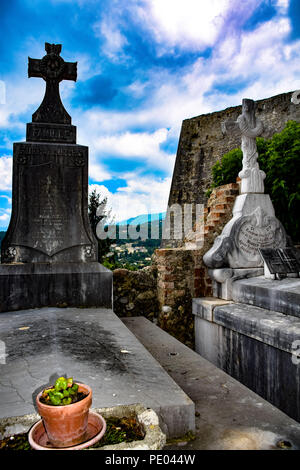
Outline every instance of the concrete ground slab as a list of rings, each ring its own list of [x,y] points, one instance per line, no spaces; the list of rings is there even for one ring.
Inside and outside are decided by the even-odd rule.
[[[156,411],[159,416],[162,429],[169,437],[184,434],[195,427],[195,407],[192,401],[158,363],[115,314],[109,309],[44,308],[0,314],[0,418],[25,415],[34,412],[35,397],[40,390],[52,384],[57,377],[63,375],[72,376],[75,380],[89,384],[93,391],[93,407],[100,408],[139,403]]]
[[[122,320],[167,372],[194,402],[196,406],[196,438],[192,441],[181,442],[168,445],[165,449],[177,450],[278,450],[281,442],[290,443],[292,449],[300,449],[300,424],[295,421],[243,385],[162,330],[143,317],[123,318]]]

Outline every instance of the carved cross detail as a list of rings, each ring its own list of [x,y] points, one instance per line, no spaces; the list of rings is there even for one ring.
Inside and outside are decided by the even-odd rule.
[[[42,59],[36,59],[28,58],[28,77],[34,77],[43,78],[46,82],[46,89],[44,98],[42,103],[36,112],[32,115],[32,122],[71,124],[71,118],[63,106],[60,98],[59,89],[59,83],[63,80],[71,80],[76,81],[77,77],[77,63],[66,62],[60,57],[61,45],[45,43],[45,49],[47,53]]]
[[[256,138],[263,133],[263,123],[255,118],[255,101],[248,99],[243,99],[242,106],[242,114],[238,116],[237,121],[228,120],[222,123],[222,129],[223,133],[234,134],[240,135],[242,140],[241,148],[243,153],[243,167],[239,175],[242,181],[241,184],[241,193],[264,193],[264,184],[263,182],[266,175],[259,167],[257,160],[258,155],[257,152]]]

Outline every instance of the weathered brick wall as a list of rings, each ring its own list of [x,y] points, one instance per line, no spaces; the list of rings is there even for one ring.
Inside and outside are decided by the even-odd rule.
[[[222,135],[221,123],[227,119],[236,120],[241,111],[241,106],[236,106],[214,113],[202,115],[183,121],[182,126],[170,192],[168,206],[177,203],[181,205],[188,203],[206,203],[205,193],[211,184],[211,169],[217,160],[220,160],[225,153],[240,146],[242,140],[237,136]],[[284,127],[286,122],[291,119],[300,122],[300,107],[291,103],[291,92],[257,101],[256,115],[266,125],[262,137],[269,138],[275,133],[280,132]],[[167,240],[162,243],[162,247],[171,246],[181,246],[176,240],[171,243]]]

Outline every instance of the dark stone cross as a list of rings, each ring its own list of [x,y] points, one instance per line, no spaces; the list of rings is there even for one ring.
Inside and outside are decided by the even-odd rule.
[[[28,58],[28,76],[42,78],[46,81],[46,89],[43,101],[37,111],[32,116],[32,121],[42,123],[71,124],[71,118],[62,104],[59,92],[59,83],[63,80],[71,80],[76,81],[77,77],[77,62],[65,62],[60,55],[62,46],[59,44],[53,44],[45,43],[45,49],[47,53],[42,59],[36,59]]]
[[[77,80],[77,63],[67,63],[60,57],[61,45],[45,43],[45,48],[47,53],[41,60],[29,58],[28,76],[43,78],[46,82],[46,92],[42,103],[32,117],[33,122],[27,124],[26,142],[15,142],[13,150],[13,169],[12,212],[9,226],[1,245],[0,284],[0,312],[46,306],[57,306],[61,305],[90,307],[105,306],[111,309],[112,299],[112,273],[98,262],[98,244],[90,225],[88,213],[88,147],[76,143],[76,126],[71,124],[71,118],[62,105],[59,93],[59,83],[63,80]]]

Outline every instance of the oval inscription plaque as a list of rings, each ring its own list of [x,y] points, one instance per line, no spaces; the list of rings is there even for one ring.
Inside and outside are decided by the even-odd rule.
[[[270,223],[263,227],[256,226],[249,221],[245,221],[241,226],[237,238],[237,244],[239,248],[247,258],[249,257],[258,256],[258,248],[277,248],[277,245],[279,245],[276,235],[276,230],[274,224]]]

